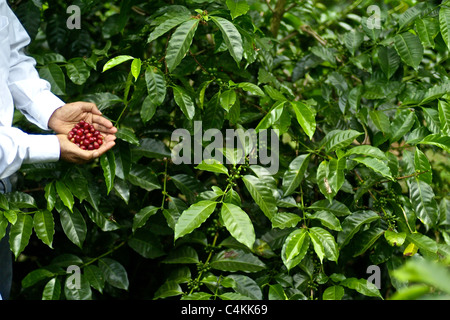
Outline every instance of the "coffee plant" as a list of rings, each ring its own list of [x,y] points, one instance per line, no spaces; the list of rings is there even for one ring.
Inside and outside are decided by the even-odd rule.
[[[98,160],[81,166],[62,162],[24,165],[16,176],[16,191],[0,196],[0,234],[4,236],[8,222],[11,249],[15,257],[12,299],[247,299],[332,300],[450,298],[450,200],[449,196],[450,108],[450,1],[376,0],[339,1],[261,0],[112,1],[74,0],[71,12],[63,0],[9,1],[33,39],[27,52],[35,58],[40,76],[51,83],[52,91],[66,101],[93,101],[118,129],[116,146]],[[29,132],[41,132],[17,112],[14,124]],[[229,141],[240,142],[241,148],[227,147]]]

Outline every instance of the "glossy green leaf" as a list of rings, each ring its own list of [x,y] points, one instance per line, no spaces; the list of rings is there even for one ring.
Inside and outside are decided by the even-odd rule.
[[[64,294],[67,300],[92,300],[92,292],[91,287],[89,283],[83,274],[79,274],[79,281],[76,285],[73,281],[70,276],[71,275],[67,276],[64,285]]]
[[[149,259],[154,259],[162,256],[166,254],[159,239],[153,234],[144,229],[140,229],[134,233],[132,237],[128,240],[128,244],[132,249],[138,253],[143,257]]]
[[[117,138],[127,142],[134,145],[139,145],[139,141],[135,134],[135,132],[130,128],[124,127],[122,126],[117,130],[116,135]]]
[[[44,287],[42,294],[42,300],[58,300],[60,299],[61,291],[61,284],[60,280],[56,277],[48,281]]]
[[[86,237],[87,231],[87,226],[85,221],[82,215],[78,209],[74,208],[73,212],[70,212],[64,208],[60,212],[60,219],[63,230],[66,235],[69,239],[71,241],[76,245],[81,248],[82,248],[84,242]]]
[[[434,42],[435,37],[439,34],[440,30],[439,22],[437,19],[429,18],[426,18],[422,19],[416,19],[415,22],[415,26],[418,34],[421,40],[425,47],[429,47],[434,48],[435,46],[435,40]]]
[[[127,55],[119,55],[107,61],[108,62],[104,65],[102,73],[120,64],[130,60],[134,59],[134,57]]]
[[[294,258],[301,254],[304,256],[307,253],[303,245],[308,235],[307,229],[302,228],[294,230],[287,238],[283,246],[284,255],[281,255],[285,257],[284,261],[286,265]]]
[[[424,52],[424,49],[420,40],[419,37],[409,32],[405,32],[401,34],[397,34],[394,39],[394,44],[396,50],[403,62],[409,66],[413,67],[414,69],[418,69],[418,67],[422,61]]]
[[[390,138],[391,143],[395,142],[399,140],[407,133],[409,133],[414,124],[415,120],[415,116],[414,112],[404,111],[396,116],[396,117],[392,123],[392,125],[391,130],[392,134]]]
[[[64,73],[58,65],[54,63],[51,63],[39,69],[39,76],[43,79],[47,80],[50,84],[52,93],[59,95],[66,95],[66,85]]]
[[[346,33],[344,37],[344,43],[346,47],[350,52],[354,57],[356,52],[357,51],[363,42],[364,40],[364,34],[360,31],[356,29],[355,29]]]
[[[450,134],[450,105],[447,101],[441,100],[440,100],[438,104],[439,115],[440,125],[440,129],[442,133],[449,136]]]
[[[57,193],[64,204],[71,212],[73,209],[74,203],[74,199],[73,195],[69,189],[62,181],[58,180],[55,180],[55,185]]]
[[[240,207],[230,203],[223,203],[221,211],[221,217],[223,221],[226,228],[235,239],[244,244],[252,250],[255,240],[255,233],[253,225],[247,213],[240,208]]]
[[[345,291],[343,287],[339,285],[336,285],[329,287],[324,291],[322,296],[323,300],[341,300],[345,293]]]
[[[224,250],[220,252],[213,256],[210,263],[211,268],[224,271],[233,272],[240,271],[248,273],[254,272],[258,272],[266,269],[266,265],[257,257],[250,253],[246,253],[239,249],[233,249],[229,250]]]
[[[414,157],[414,161],[415,171],[420,173],[425,172],[425,173],[418,175],[417,174],[417,179],[421,180],[429,184],[433,183],[432,182],[432,168],[430,163],[427,157],[422,151],[417,148],[416,149]]]
[[[175,226],[175,240],[185,235],[190,233],[200,226],[212,213],[215,209],[217,203],[213,201],[205,200],[204,201],[200,201],[192,205],[187,209],[183,211],[177,222]]]
[[[128,290],[129,284],[128,276],[126,271],[122,264],[117,261],[110,258],[101,258],[98,263],[98,265],[101,270],[102,271],[106,281],[107,282],[114,287],[125,290]]]
[[[246,14],[250,7],[249,7],[246,0],[226,0],[226,4],[228,8],[229,9],[233,20],[237,17]]]
[[[297,120],[300,125],[311,140],[316,130],[316,119],[315,121],[316,111],[312,107],[307,104],[300,101],[294,101],[290,103],[296,115]]]
[[[31,216],[26,214],[21,213],[17,215],[17,219],[14,225],[11,225],[9,236],[9,242],[11,250],[14,255],[16,260],[23,251],[28,244],[32,233],[33,224],[33,220]]]
[[[239,32],[235,26],[229,21],[221,17],[217,16],[210,16],[210,19],[214,22],[221,32],[224,41],[230,53],[234,60],[238,63],[242,60],[243,52],[243,45],[242,38]]]
[[[355,251],[353,254],[354,257],[358,256],[364,253],[370,248],[371,248],[376,241],[381,237],[385,231],[384,229],[378,227],[374,227],[360,233],[354,241],[356,242]]]
[[[159,24],[155,28],[150,34],[147,41],[148,43],[153,41],[168,32],[172,29],[189,20],[191,16],[187,10],[183,12],[179,12],[175,13],[168,12],[164,14],[165,19]]]
[[[394,48],[392,47],[379,46],[378,49],[378,56],[380,65],[383,72],[386,76],[388,80],[392,77],[399,67],[401,61],[399,56]]]
[[[441,6],[439,10],[439,17],[440,29],[442,37],[444,41],[448,48],[450,48],[450,7],[445,6]]]
[[[396,247],[402,246],[406,238],[406,233],[404,232],[396,232],[391,230],[387,230],[384,232],[384,236],[387,242],[392,246]]]
[[[75,84],[78,85],[83,85],[88,79],[90,75],[90,70],[82,58],[76,58],[69,60],[69,62],[65,65],[69,79]]]
[[[245,175],[242,179],[245,185],[251,196],[256,203],[266,216],[271,220],[278,210],[276,205],[276,201],[274,197],[271,189],[266,185],[260,181],[257,177],[250,175]]]
[[[228,112],[230,111],[231,107],[235,104],[237,97],[235,90],[231,89],[228,89],[221,93],[220,96],[219,100],[222,107],[222,108]]]
[[[173,89],[174,98],[176,103],[180,108],[183,113],[188,119],[192,120],[195,114],[195,106],[193,100],[183,88],[179,86],[174,86]]]
[[[313,243],[316,242],[319,248],[315,251],[319,255],[317,251],[323,249],[324,256],[329,260],[337,262],[339,257],[339,250],[338,246],[334,237],[331,233],[324,229],[320,227],[313,227],[308,230],[310,236],[313,241]]]
[[[324,138],[322,143],[325,148],[326,152],[331,152],[341,148],[343,148],[349,145],[358,137],[364,133],[353,130],[333,130],[327,134]]]
[[[298,156],[291,161],[288,168],[283,175],[282,186],[284,196],[288,196],[292,194],[299,186],[304,177],[306,170],[308,167],[310,156],[310,154],[304,154]]]
[[[202,162],[195,167],[195,168],[199,170],[203,170],[211,172],[220,173],[224,174],[229,175],[228,169],[221,163],[214,159],[204,159],[206,160],[202,160]]]
[[[316,211],[320,211],[324,210],[330,212],[334,215],[339,216],[346,216],[351,214],[351,212],[347,206],[340,202],[334,199],[331,203],[327,200],[320,200],[315,202],[310,206],[309,205],[308,209],[312,209]]]
[[[149,99],[157,106],[161,105],[164,101],[166,96],[167,86],[164,75],[158,68],[151,66],[146,68],[145,74],[145,78],[147,89]]]
[[[442,149],[448,153],[450,153],[450,136],[443,135],[439,134],[431,134],[422,139],[419,143],[419,144],[432,145],[436,146]]]
[[[137,58],[134,58],[131,65],[131,72],[136,82],[140,74],[142,63],[141,59]]]
[[[372,211],[357,211],[346,217],[343,221],[341,225],[343,230],[338,233],[337,242],[341,248],[348,244],[353,237],[360,229],[364,224],[367,224],[379,219],[380,217],[376,212]]]
[[[415,212],[417,216],[422,222],[431,227],[437,224],[438,218],[438,210],[437,203],[435,199],[435,195],[433,190],[429,184],[422,180],[416,179],[410,180],[409,185],[409,192],[412,205]]]
[[[385,154],[378,148],[373,146],[367,145],[359,145],[361,146],[357,146],[353,147],[347,151],[346,152],[342,157],[347,157],[351,155],[363,155],[373,157],[382,160],[387,160],[387,158]]]
[[[177,27],[175,31],[172,35],[168,43],[166,55],[165,59],[169,70],[171,73],[178,66],[186,54],[188,52],[199,23],[201,21],[198,19],[191,19],[184,22]]]
[[[34,214],[33,219],[33,226],[36,234],[39,239],[50,247],[52,247],[53,237],[55,230],[55,226],[52,213],[47,210],[39,210]]]
[[[318,211],[310,216],[311,219],[319,220],[321,223],[323,225],[331,230],[342,231],[342,228],[339,220],[334,214],[329,211],[323,210],[319,211]]]
[[[435,241],[429,237],[420,233],[416,232],[416,233],[407,234],[407,235],[406,239],[410,242],[412,243],[420,249],[426,251],[434,253],[436,253],[438,249],[436,241]]]
[[[135,214],[133,218],[133,222],[132,231],[134,232],[139,228],[143,227],[149,218],[153,215],[157,213],[157,211],[161,208],[153,206],[150,205],[145,207],[141,209]]]
[[[348,278],[339,283],[342,287],[343,286],[353,289],[362,294],[368,296],[373,297],[377,297],[382,299],[382,297],[379,291],[376,286],[372,283],[365,279],[349,278]]]
[[[140,187],[145,190],[150,191],[162,188],[155,174],[151,172],[150,168],[143,166],[134,165],[128,175],[128,179],[132,184]]]
[[[375,158],[365,157],[354,157],[356,158],[352,158],[352,160],[362,164],[376,172],[390,179],[393,179],[391,174],[390,169],[386,163],[381,160]]]
[[[114,185],[115,175],[116,169],[116,165],[114,153],[112,151],[108,151],[108,152],[104,154],[100,157],[100,161],[101,167],[102,167],[108,194],[112,189]]]

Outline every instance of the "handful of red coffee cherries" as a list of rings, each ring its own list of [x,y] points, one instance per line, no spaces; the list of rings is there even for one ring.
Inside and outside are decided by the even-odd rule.
[[[104,138],[99,131],[95,129],[93,125],[83,120],[76,124],[72,130],[68,134],[68,139],[79,147],[84,150],[91,150],[98,149],[103,143]]]

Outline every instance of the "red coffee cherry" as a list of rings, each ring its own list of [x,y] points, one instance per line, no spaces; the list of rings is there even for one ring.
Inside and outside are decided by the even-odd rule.
[[[94,150],[99,148],[103,143],[104,138],[99,131],[95,129],[93,125],[83,120],[79,121],[68,134],[67,136],[70,141],[74,143],[79,147],[84,150]]]

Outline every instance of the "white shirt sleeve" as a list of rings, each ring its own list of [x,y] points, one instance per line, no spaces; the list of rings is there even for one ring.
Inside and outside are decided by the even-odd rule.
[[[58,138],[54,134],[48,135],[28,134],[16,128],[11,127],[12,117],[14,106],[23,113],[28,120],[43,130],[48,130],[48,121],[55,110],[64,105],[63,101],[51,93],[49,83],[40,78],[35,68],[36,63],[33,58],[25,55],[24,49],[30,42],[30,38],[20,22],[4,0],[0,0],[0,16],[7,25],[0,30],[2,35],[0,51],[0,69],[4,76],[0,78],[0,104],[0,113],[4,119],[0,119],[0,179],[7,177],[19,170],[23,163],[53,162],[59,160],[60,154],[60,147]],[[2,51],[7,54],[1,55]],[[5,43],[9,48],[5,47]]]

